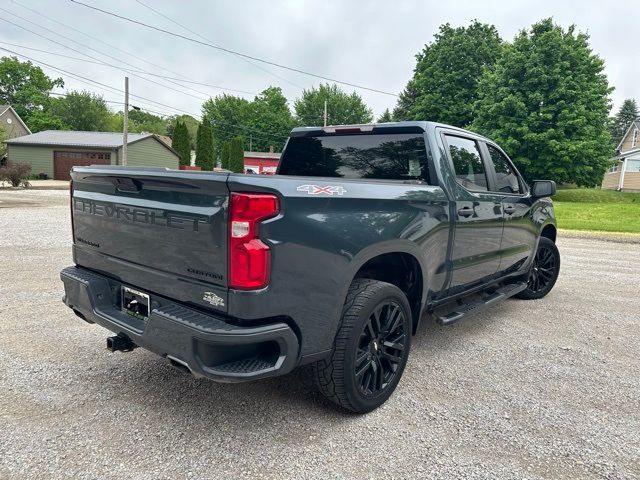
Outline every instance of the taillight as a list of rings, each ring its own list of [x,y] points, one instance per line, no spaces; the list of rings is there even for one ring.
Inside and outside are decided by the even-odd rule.
[[[70,218],[71,224],[72,242],[75,243],[75,233],[73,215],[73,180],[70,180],[69,186],[70,196]]]
[[[278,214],[279,210],[278,198],[274,195],[268,194],[238,193],[231,193],[230,200],[229,247],[229,266],[230,276],[229,287],[236,289],[259,289],[264,287],[269,283],[270,265],[270,247],[260,240],[258,229],[260,222]]]

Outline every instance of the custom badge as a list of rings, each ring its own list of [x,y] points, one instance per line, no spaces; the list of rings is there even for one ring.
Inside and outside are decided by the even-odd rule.
[[[297,187],[297,191],[302,191],[306,192],[310,195],[320,195],[324,194],[332,196],[335,194],[338,195],[342,195],[348,191],[341,186],[337,186],[327,185],[329,186],[310,185],[302,185]]]
[[[203,297],[203,301],[205,301],[215,307],[224,307],[224,299],[212,292],[205,292]]]

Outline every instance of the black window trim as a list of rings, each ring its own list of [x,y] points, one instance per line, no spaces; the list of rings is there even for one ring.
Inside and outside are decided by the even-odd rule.
[[[507,154],[494,142],[483,139],[481,142],[482,144],[481,149],[486,157],[485,162],[488,166],[490,172],[492,189],[490,192],[498,195],[507,196],[526,197],[529,193],[530,190],[528,185]],[[511,193],[501,192],[497,190],[497,175],[495,169],[495,167],[488,148],[489,145],[497,149],[505,158],[509,166],[513,171],[515,173],[522,191],[521,193]]]
[[[466,132],[464,132],[453,130],[441,130],[440,134],[445,148],[445,153],[449,163],[450,168],[453,173],[453,178],[457,186],[468,192],[476,194],[491,194],[495,193],[491,189],[493,186],[493,177],[488,168],[487,159],[483,151],[482,139]],[[485,171],[485,176],[487,180],[487,190],[473,190],[468,188],[461,184],[458,180],[450,150],[450,146],[446,138],[448,136],[457,137],[475,142],[478,148]]]

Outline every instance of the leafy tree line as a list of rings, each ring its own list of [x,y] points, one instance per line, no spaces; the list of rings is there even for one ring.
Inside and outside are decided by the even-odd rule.
[[[392,111],[388,109],[378,118],[379,122],[406,120],[432,120],[472,129],[497,141],[504,147],[528,180],[542,177],[588,186],[599,185],[615,146],[638,113],[638,107],[633,99],[626,100],[614,118],[609,118],[611,88],[604,73],[604,63],[590,48],[589,37],[572,26],[565,28],[545,19],[519,32],[511,43],[502,40],[494,26],[474,21],[462,28],[443,24],[432,40],[417,54],[415,70]],[[161,118],[145,112],[130,112],[131,131],[141,130],[168,134],[184,144],[183,124],[187,126],[189,147],[196,150],[196,163],[206,169],[220,161],[223,167],[231,169],[239,138],[243,149],[266,151],[272,146],[278,152],[294,125],[323,125],[325,101],[328,106],[328,124],[365,123],[373,120],[371,111],[357,93],[347,93],[331,83],[305,89],[291,106],[279,87],[269,87],[252,100],[225,94],[207,100],[202,106],[203,124],[188,116]],[[122,114],[110,112],[103,99],[88,92],[71,92],[63,98],[52,98],[47,92],[63,85],[62,79],[50,79],[37,67],[12,57],[0,60],[0,103],[11,103],[34,131],[45,128],[105,129],[122,130]]]
[[[510,44],[501,40],[494,26],[473,21],[468,27],[453,28],[447,24],[441,26],[433,41],[418,54],[414,74],[401,94],[391,116],[395,120],[432,120],[472,129],[500,143],[529,181],[535,178],[551,178],[558,182],[592,186],[600,184],[613,151],[612,135],[621,136],[621,132],[637,112],[632,105],[623,106],[625,112],[612,121],[608,117],[611,106],[610,95],[612,91],[604,74],[604,62],[590,48],[588,35],[571,26],[566,29],[553,23],[552,19],[544,19],[519,33]]]
[[[187,115],[164,117],[140,110],[131,109],[129,113],[129,131],[153,133],[170,136],[184,166],[190,164],[191,150],[196,151],[196,164],[204,169],[211,170],[220,160],[226,168],[240,168],[232,161],[239,150],[238,145],[246,150],[267,151],[271,148],[280,151],[293,127],[303,125],[322,125],[325,100],[328,106],[328,121],[333,124],[350,123],[364,123],[372,121],[371,111],[356,93],[346,93],[335,85],[323,84],[304,91],[294,103],[292,111],[280,88],[270,86],[252,100],[230,95],[223,95],[207,100],[202,107],[202,123]],[[51,129],[94,131],[123,131],[123,112],[113,112],[102,96],[88,91],[74,91],[58,96],[51,93],[51,89],[65,87],[62,78],[51,79],[37,66],[29,62],[22,62],[14,57],[2,57],[0,61],[0,103],[11,104],[33,132]],[[228,143],[231,148],[230,153],[222,148]]]

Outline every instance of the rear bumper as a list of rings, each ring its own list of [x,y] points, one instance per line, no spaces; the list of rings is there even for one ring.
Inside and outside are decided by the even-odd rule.
[[[64,303],[71,308],[78,316],[91,323],[96,323],[118,334],[125,335],[137,345],[185,366],[196,376],[205,377],[218,381],[239,382],[286,374],[298,364],[299,341],[292,329],[284,322],[249,328],[235,326],[225,322],[221,317],[203,313],[180,305],[167,298],[151,294],[150,315],[145,321],[129,315],[121,310],[120,294],[122,283],[89,270],[77,267],[69,267],[60,272],[65,288]]]

